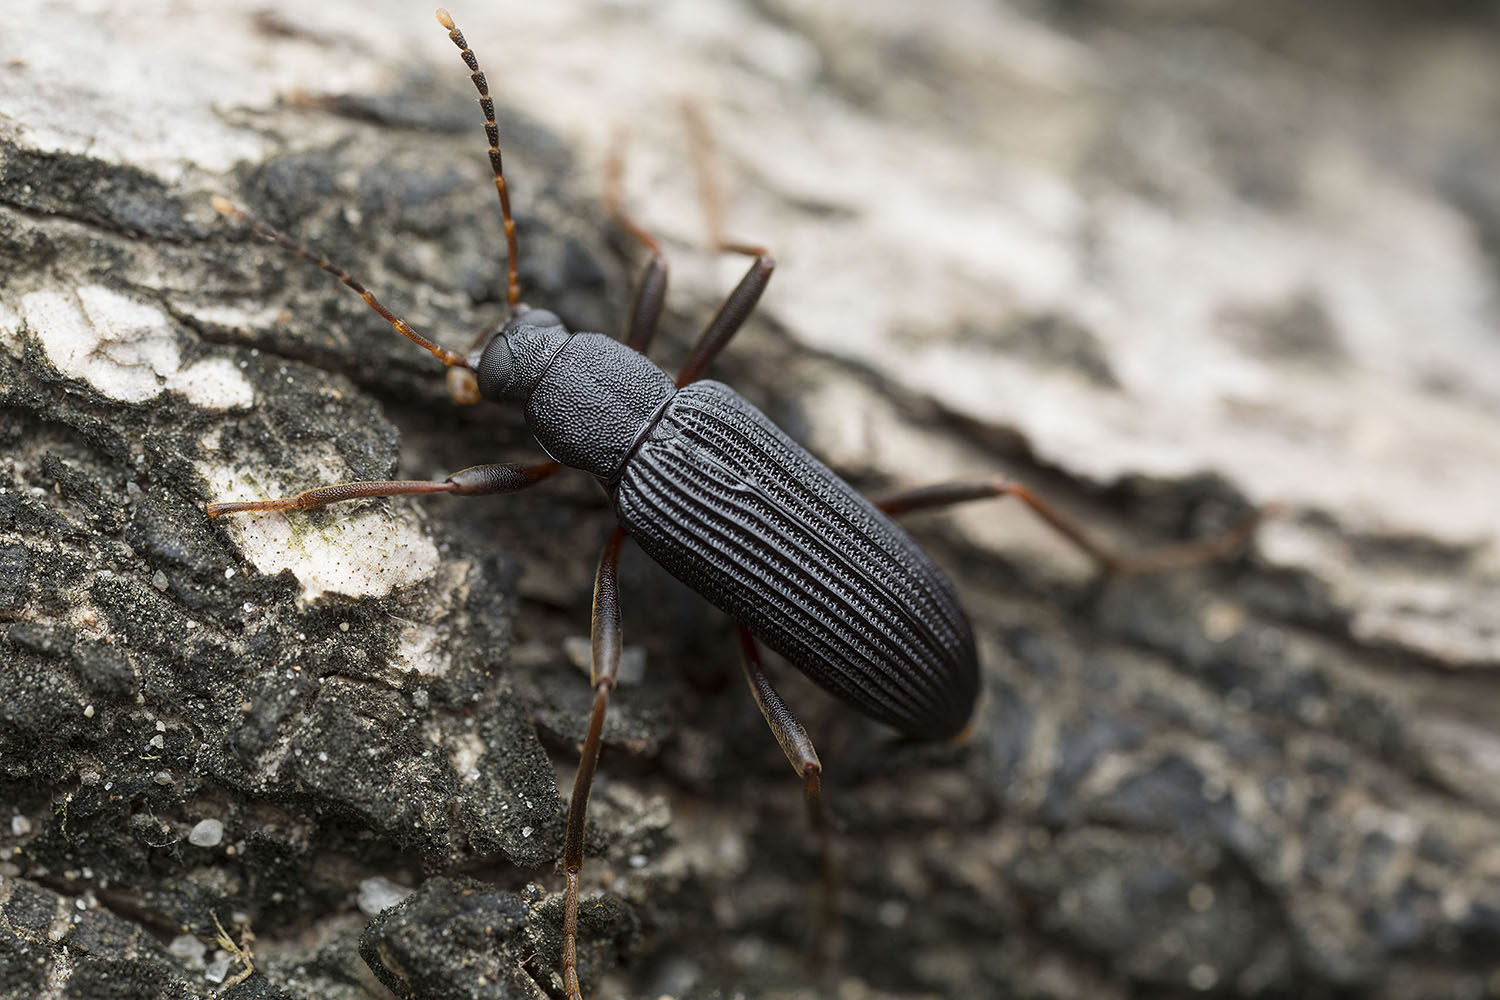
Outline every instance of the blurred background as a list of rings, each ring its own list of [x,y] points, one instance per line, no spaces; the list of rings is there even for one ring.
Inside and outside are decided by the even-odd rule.
[[[977,623],[988,693],[965,748],[902,747],[790,676],[784,686],[822,751],[842,836],[841,959],[817,977],[805,971],[816,869],[794,781],[735,675],[728,629],[643,559],[627,560],[627,625],[648,677],[618,699],[591,844],[590,885],[617,902],[594,929],[594,996],[714,995],[851,997],[1500,996],[1500,626],[1500,257],[1500,15],[1492,3],[941,0],[928,4],[738,0],[474,5],[451,5],[497,96],[527,296],[579,327],[615,331],[640,255],[599,206],[608,151],[624,148],[626,205],[671,255],[673,292],[659,357],[670,370],[744,265],[710,255],[682,102],[708,122],[731,235],[771,247],[780,264],[760,311],[716,369],[842,474],[871,491],[1001,473],[1025,480],[1127,550],[1212,533],[1253,507],[1277,506],[1244,560],[1182,574],[1109,583],[1024,511],[990,503],[913,521],[913,532],[957,580]],[[98,693],[79,642],[129,647],[94,574],[163,582],[164,614],[194,615],[251,678],[324,621],[371,619],[374,638],[356,655],[331,631],[319,677],[349,674],[400,697],[409,754],[452,758],[470,690],[516,708],[514,738],[545,747],[569,782],[585,689],[565,651],[584,626],[605,512],[588,482],[466,509],[393,504],[414,569],[373,588],[309,570],[307,539],[194,521],[201,501],[377,474],[425,475],[529,453],[515,414],[447,414],[429,365],[329,281],[237,234],[206,206],[219,190],[331,253],[419,328],[457,350],[501,311],[504,260],[479,121],[457,55],[425,6],[360,4],[56,3],[0,7],[0,295],[8,490],[53,513],[0,521],[16,583],[0,606],[17,693],[40,706],[0,724],[11,765],[1,784],[1,884],[110,910],[161,962],[157,979],[212,989],[180,927],[211,937],[209,911],[245,916],[263,960],[236,996],[385,996],[358,958],[359,885],[390,877],[397,899],[436,874],[478,876],[514,907],[517,980],[476,997],[552,989],[548,909],[528,882],[556,891],[543,834],[559,844],[557,812],[486,849],[462,787],[383,827],[329,780],[279,778],[267,744],[234,766],[213,759],[234,733],[241,692],[203,682],[207,717],[177,783],[101,809],[93,848],[57,812],[145,711],[182,726],[189,666],[137,643],[127,654],[137,686]],[[180,845],[208,799],[239,851],[134,846],[102,904],[95,870],[152,815]],[[253,404],[182,398],[179,364],[227,358],[251,379]],[[455,991],[465,965],[412,931],[403,980],[415,996]],[[462,646],[475,590],[497,594],[495,654]],[[40,930],[3,946],[66,983],[58,939]],[[248,581],[292,569],[250,614],[221,581],[229,563]],[[303,831],[267,839],[294,877],[272,885],[254,848],[257,824]],[[99,360],[154,370],[157,392],[125,398]],[[42,726],[72,703],[100,706],[94,730]],[[422,666],[421,655],[484,666],[463,684]],[[109,520],[129,481],[161,507]],[[266,732],[299,725],[290,707]]]

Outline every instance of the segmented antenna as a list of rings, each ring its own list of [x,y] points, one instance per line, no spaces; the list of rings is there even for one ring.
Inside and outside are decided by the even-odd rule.
[[[326,272],[331,274],[355,292],[401,334],[432,354],[446,365],[452,367],[469,368],[466,358],[436,344],[417,333],[403,320],[392,313],[362,284],[324,256],[262,221],[247,214],[222,196],[214,195],[210,200],[213,208],[220,213],[248,225],[253,231],[286,249],[314,263]]]
[[[461,51],[462,59],[471,71],[471,79],[479,94],[479,103],[486,117],[485,128],[490,147],[489,156],[494,175],[494,181],[501,205],[507,248],[507,304],[513,312],[520,302],[520,286],[516,267],[517,251],[516,228],[511,212],[507,184],[503,174],[503,167],[493,99],[490,94],[484,73],[480,70],[477,59],[447,10],[439,7],[435,13],[436,19],[448,32],[450,38]]]

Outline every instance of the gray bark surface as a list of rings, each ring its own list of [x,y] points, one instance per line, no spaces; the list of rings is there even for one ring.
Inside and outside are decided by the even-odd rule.
[[[1483,3],[986,3],[580,2],[453,10],[497,94],[526,298],[583,330],[618,331],[641,255],[601,208],[602,164],[616,125],[629,127],[628,204],[672,256],[673,284],[657,358],[671,371],[744,264],[708,256],[680,100],[691,97],[716,134],[730,235],[767,243],[781,262],[761,310],[712,370],[866,492],[1002,473],[1025,481],[1125,549],[1212,535],[1257,505],[1281,505],[1246,557],[1193,571],[1106,581],[1023,510],[995,502],[907,521],[922,546],[951,574],[975,623],[985,689],[968,742],[912,745],[841,707],[773,658],[767,667],[817,743],[839,832],[839,956],[820,987],[807,968],[819,871],[797,784],[740,679],[732,624],[629,547],[621,575],[630,660],[646,669],[613,698],[588,835],[581,969],[591,996],[911,997],[1500,996],[1500,549],[1500,63],[1500,20]],[[449,404],[438,366],[326,275],[212,212],[218,192],[337,260],[419,330],[458,351],[504,310],[504,245],[477,112],[458,56],[426,11],[395,3],[90,5],[0,8],[0,997],[558,997],[561,826],[591,696],[578,652],[609,511],[589,477],[570,473],[510,498],[367,501],[307,514],[205,519],[202,505],[364,478],[419,478],[538,454],[517,411]]]

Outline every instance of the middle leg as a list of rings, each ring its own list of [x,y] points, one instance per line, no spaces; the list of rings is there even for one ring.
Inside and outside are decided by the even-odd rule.
[[[655,336],[666,295],[669,267],[665,253],[657,239],[626,212],[623,205],[624,132],[617,132],[606,166],[605,201],[608,213],[650,253],[651,259],[636,285],[624,337],[626,345],[644,354]]]
[[[702,334],[677,375],[676,383],[679,388],[698,380],[750,315],[769,281],[775,266],[775,260],[765,248],[747,244],[723,244],[719,249],[751,256],[755,258],[749,269],[721,306]]]
[[[715,251],[735,253],[753,258],[750,267],[707,326],[679,371],[675,384],[681,387],[699,379],[751,314],[768,284],[775,267],[775,260],[766,247],[727,239],[724,235],[722,220],[722,197],[712,165],[712,143],[707,127],[691,102],[684,104],[684,115],[692,143],[694,165],[711,247]]]
[[[610,693],[616,681],[622,648],[622,623],[618,590],[618,563],[626,529],[616,526],[601,555],[596,578],[591,631],[591,681],[595,694],[588,728],[570,801],[564,842],[565,904],[563,935],[563,977],[568,1000],[582,1000],[578,971],[577,941],[580,873],[582,869],[587,805],[601,747],[603,727]]]

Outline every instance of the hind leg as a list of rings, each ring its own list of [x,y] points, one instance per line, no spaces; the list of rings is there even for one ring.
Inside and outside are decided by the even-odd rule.
[[[1234,554],[1247,544],[1266,511],[1255,511],[1221,534],[1205,540],[1125,555],[1116,552],[1094,539],[1078,521],[1064,514],[1024,485],[996,477],[990,480],[941,484],[909,490],[875,501],[878,508],[892,516],[919,510],[939,508],[984,499],[1012,496],[1025,504],[1054,530],[1099,565],[1103,571],[1112,575],[1127,575],[1188,567]]]
[[[806,806],[810,824],[818,838],[822,879],[813,953],[814,964],[822,969],[828,966],[837,924],[837,901],[838,883],[831,844],[831,826],[822,792],[822,767],[810,737],[775,690],[762,667],[755,638],[744,625],[740,625],[741,663],[758,706],[792,767],[802,779]]]

